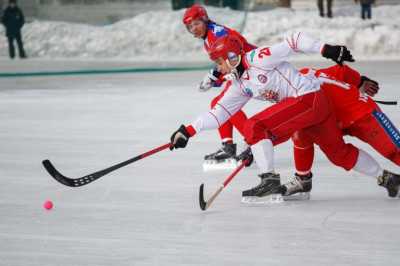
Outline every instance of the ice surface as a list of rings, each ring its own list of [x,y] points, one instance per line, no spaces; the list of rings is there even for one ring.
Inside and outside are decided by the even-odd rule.
[[[196,87],[204,72],[193,72],[147,73],[92,76],[9,78],[0,81],[0,266],[56,266],[200,265],[294,265],[298,266],[345,265],[359,266],[372,265],[399,265],[400,227],[399,200],[388,199],[384,190],[376,185],[375,180],[339,169],[331,165],[319,151],[314,168],[314,182],[311,200],[288,202],[267,206],[252,207],[241,204],[241,191],[255,185],[258,181],[256,168],[246,169],[237,176],[205,212],[200,210],[198,202],[198,186],[204,182],[206,196],[214,192],[230,172],[202,173],[203,156],[219,147],[218,132],[207,132],[191,140],[186,150],[165,151],[134,163],[81,188],[68,188],[52,180],[41,165],[41,160],[49,158],[63,174],[73,177],[83,175],[135,156],[152,148],[168,142],[170,134],[182,124],[189,122],[199,113],[207,109],[211,100],[218,92],[199,93]],[[399,62],[361,62],[353,65],[381,84],[380,100],[399,99]],[[285,143],[276,149],[276,167],[284,179],[293,173],[291,143]],[[374,155],[386,168],[400,172],[399,168],[385,160],[367,146],[351,140]],[[399,107],[381,106],[396,125],[400,126]],[[22,67],[26,61],[0,62],[1,69]],[[250,115],[260,109],[264,104],[252,102],[244,110]],[[41,205],[48,199],[54,201],[54,209],[48,212]],[[41,66],[51,68],[53,63],[45,61]],[[72,62],[64,62],[65,68],[69,68]],[[303,62],[296,65],[303,66],[311,64]]]
[[[180,60],[190,58],[200,60],[208,60],[202,48],[202,40],[194,41],[181,22],[184,10],[174,11],[160,11],[146,12],[134,17],[106,26],[94,26],[61,22],[45,21],[34,21],[25,25],[23,29],[23,35],[28,56],[46,58],[90,58],[95,59],[106,58],[152,60]],[[335,8],[335,19],[319,18],[316,8],[276,9],[268,11],[252,12],[248,14],[244,29],[242,34],[251,42],[257,45],[270,45],[282,40],[285,35],[294,31],[304,31],[326,42],[344,44],[351,48],[357,58],[400,58],[400,5],[373,7],[373,20],[362,21],[360,17],[360,4],[354,4]],[[218,22],[240,30],[244,20],[244,12],[218,8],[207,7],[210,17]],[[0,56],[7,57],[7,43],[3,27],[0,27]]]

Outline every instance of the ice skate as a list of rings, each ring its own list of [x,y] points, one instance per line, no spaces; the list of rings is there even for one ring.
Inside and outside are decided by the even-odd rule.
[[[258,176],[262,179],[261,180],[260,184],[253,188],[246,190],[242,192],[242,203],[257,204],[261,204],[278,203],[284,201],[279,191],[280,185],[280,175],[271,172],[269,173],[265,173]]]
[[[204,158],[203,169],[204,171],[221,170],[225,170],[234,169],[238,166],[238,162],[236,158],[236,144],[228,143],[223,143],[221,148],[215,152],[205,156]]]
[[[388,192],[388,196],[391,197],[395,197],[400,195],[398,195],[400,183],[400,175],[396,174],[386,170],[384,170],[382,175],[378,177],[378,185],[382,186],[386,188]]]
[[[296,173],[292,180],[280,186],[280,192],[282,195],[284,200],[309,200],[310,198],[310,192],[312,188],[312,172],[307,175],[300,175]]]

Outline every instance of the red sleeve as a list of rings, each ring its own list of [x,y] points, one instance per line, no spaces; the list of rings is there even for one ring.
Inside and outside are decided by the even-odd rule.
[[[248,43],[248,41],[238,32],[234,30],[230,29],[229,28],[228,32],[233,35],[237,37],[241,40],[243,47],[243,48],[246,53],[258,47],[255,46],[255,45]]]
[[[341,66],[339,65],[334,65],[334,66],[323,69],[318,70],[317,73],[323,73],[338,80],[348,83],[357,87],[360,85],[361,79],[360,73],[346,65]]]
[[[188,125],[190,126],[186,126],[186,129],[190,136],[191,137],[195,135],[196,133],[196,132],[192,125]]]

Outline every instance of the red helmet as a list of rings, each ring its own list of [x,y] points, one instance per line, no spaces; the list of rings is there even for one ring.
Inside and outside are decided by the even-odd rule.
[[[230,59],[234,59],[244,54],[243,46],[242,42],[238,37],[231,35],[227,35],[220,38],[210,47],[209,51],[209,55],[210,59],[214,61],[218,58],[221,57],[225,60]]]
[[[204,7],[198,4],[194,4],[194,5],[187,9],[184,14],[183,19],[183,23],[186,25],[190,24],[193,20],[197,20],[200,19],[206,21],[208,21],[209,20],[208,15]]]

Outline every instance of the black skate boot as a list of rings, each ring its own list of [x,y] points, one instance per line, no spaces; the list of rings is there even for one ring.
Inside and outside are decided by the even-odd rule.
[[[277,194],[281,192],[279,192],[280,184],[280,176],[281,175],[270,172],[269,173],[265,173],[258,176],[261,178],[261,183],[255,187],[248,190],[243,191],[242,193],[242,197],[262,197],[273,194]]]
[[[386,170],[384,170],[382,175],[378,177],[378,185],[385,187],[387,189],[389,197],[395,197],[398,195],[400,183],[400,175],[396,174],[393,173]]]
[[[213,160],[218,162],[221,161],[228,159],[235,159],[236,157],[236,144],[230,143],[222,143],[222,147],[219,150],[204,157],[205,160]]]
[[[295,174],[294,178],[285,184],[283,184],[280,188],[280,193],[284,196],[289,196],[297,193],[301,193],[310,192],[312,188],[312,173],[310,173],[306,175],[300,175],[296,173]]]

